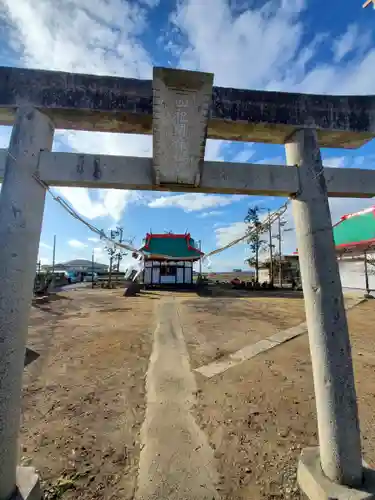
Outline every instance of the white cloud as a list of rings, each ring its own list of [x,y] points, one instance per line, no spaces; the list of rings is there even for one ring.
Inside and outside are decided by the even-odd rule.
[[[339,62],[348,54],[352,51],[356,44],[356,40],[358,39],[359,34],[357,25],[351,25],[348,29],[346,33],[345,33],[340,37],[333,41],[333,45],[332,48],[335,62]]]
[[[150,8],[153,8],[159,5],[160,1],[161,0],[140,0],[140,2],[144,4],[146,6]]]
[[[339,157],[331,157],[324,160],[323,159],[323,163],[325,167],[336,168],[344,168],[346,165],[347,160],[345,156],[341,156]]]
[[[46,265],[48,265],[52,263],[51,259],[44,257],[38,257],[38,264],[40,263],[41,266]]]
[[[244,258],[239,254],[234,254],[229,257],[224,254],[219,254],[221,255],[211,257],[203,261],[203,270],[210,273],[215,272],[231,272],[235,269],[249,270],[249,266],[244,262]]]
[[[148,206],[152,208],[156,208],[177,207],[182,209],[187,212],[197,211],[218,206],[225,206],[231,204],[236,198],[232,196],[225,196],[206,194],[187,193],[182,195],[162,196],[157,198],[149,203]]]
[[[108,190],[108,189],[91,190],[91,197],[87,188],[75,188],[61,187],[57,189],[75,209],[81,215],[90,219],[107,216],[112,217],[115,223],[119,221],[128,203],[137,201],[142,197],[139,193],[135,191]],[[93,198],[96,193],[96,199]]]
[[[222,153],[222,149],[228,144],[226,141],[209,139],[206,141],[205,156],[205,160],[208,161],[223,161],[224,159]]]
[[[340,61],[354,52],[359,52],[360,54],[368,48],[371,44],[371,34],[359,29],[359,26],[355,24],[351,24],[345,33],[333,41],[333,45],[332,47],[334,62],[336,63]]]
[[[0,128],[0,149],[7,149],[9,145],[9,142],[12,128],[11,127],[7,127],[3,126],[1,127]]]
[[[53,247],[50,245],[43,242],[40,242],[40,243],[39,247],[45,249],[52,250]]]
[[[246,234],[247,224],[244,222],[236,222],[224,227],[220,227],[215,229],[216,241],[217,247],[221,247],[236,239],[245,235]]]
[[[180,67],[212,72],[215,76],[215,84],[227,87],[339,94],[370,94],[375,92],[375,83],[372,77],[372,69],[375,65],[375,49],[371,44],[371,34],[352,23],[342,35],[337,36],[334,45],[328,34],[318,33],[308,39],[309,34],[302,15],[307,5],[306,0],[281,0],[277,2],[267,2],[260,8],[241,8],[239,14],[234,14],[226,0],[186,0],[179,3],[177,9],[170,17],[173,28],[170,32],[172,42],[187,40],[187,45],[180,53]],[[322,43],[331,44],[333,48],[331,58],[319,59]],[[342,58],[349,55],[347,64],[341,64]]]
[[[270,157],[264,158],[255,162],[255,163],[259,164],[270,165],[285,165],[286,162],[285,157],[281,156],[277,156],[275,157]]]
[[[74,239],[68,241],[68,245],[72,247],[72,248],[76,248],[81,249],[85,248],[88,246],[86,244],[78,240]]]
[[[323,151],[323,163],[325,167],[342,168],[357,168],[375,170],[375,154],[369,154],[365,156],[361,155],[351,152],[345,152],[342,156],[334,157],[326,157]]]
[[[104,244],[101,246],[100,246],[93,248],[94,258],[96,262],[101,261],[106,262],[109,260],[109,256],[105,248]]]
[[[338,65],[322,63],[317,63],[311,71],[305,74],[299,82],[293,81],[293,89],[299,92],[308,92],[319,94],[327,94],[327,93],[343,95],[363,95],[375,93],[375,84],[369,73],[375,65],[375,49],[371,49],[351,60],[348,64],[342,65]]]
[[[107,74],[138,77],[150,74],[150,60],[146,51],[138,42],[136,36],[143,32],[147,26],[146,19],[146,11],[136,4],[119,0],[83,0],[73,3],[62,3],[57,0],[16,0],[3,0],[3,9],[10,26],[10,35],[15,46],[23,49],[23,62],[28,66],[58,70],[100,74]],[[35,19],[32,24],[29,19]]]
[[[100,239],[96,237],[90,237],[89,236],[88,241],[97,243],[98,241],[99,243]]]
[[[253,143],[249,143],[244,145],[244,149],[238,153],[232,158],[229,160],[234,163],[238,162],[240,163],[244,162],[248,162],[256,153],[256,151]]]
[[[247,9],[237,16],[233,15],[226,0],[209,0],[202,2],[195,0],[188,0],[178,4],[177,10],[171,17],[172,24],[187,38],[188,46],[182,53],[179,66],[195,69],[197,68],[215,73],[215,84],[240,88],[261,88],[284,73],[287,66],[295,57],[303,32],[303,25],[297,18],[303,7],[304,1],[282,0],[277,8],[274,3],[269,2],[259,9]]]
[[[151,60],[148,53],[139,42],[137,37],[147,28],[147,10],[136,3],[119,0],[81,0],[77,2],[62,3],[57,0],[3,0],[0,12],[8,23],[7,30],[9,45],[20,54],[22,65],[44,69],[141,78],[150,78],[152,74]],[[104,134],[65,132],[57,132],[56,140],[77,151],[89,153],[100,153],[121,154],[145,156],[150,155],[152,142],[150,137],[144,137],[114,134]],[[61,188],[60,192],[81,214],[88,218],[110,215],[117,221],[121,216],[127,204],[138,198],[127,191],[102,190],[95,202],[87,188]],[[142,0],[149,7],[157,6],[158,0]]]
[[[199,218],[204,218],[218,216],[223,214],[223,212],[222,211],[214,210],[213,211],[205,212],[198,215]]]

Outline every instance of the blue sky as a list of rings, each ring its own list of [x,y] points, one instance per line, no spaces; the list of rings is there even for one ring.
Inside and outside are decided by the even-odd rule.
[[[340,94],[375,94],[374,68],[375,64],[374,26],[375,12],[372,8],[362,9],[362,0],[333,1],[313,0],[183,0],[75,0],[71,2],[56,0],[3,0],[0,8],[2,25],[0,51],[1,65],[70,71],[144,78],[151,78],[153,65],[199,70],[215,73],[214,85],[244,88]],[[283,199],[117,191],[63,188],[59,190],[81,215],[96,226],[106,230],[118,224],[124,227],[125,235],[139,245],[146,232],[190,231],[194,238],[202,241],[203,251],[209,251],[244,233],[243,220],[249,206],[255,203],[266,209],[274,209],[283,203]],[[51,262],[53,235],[57,236],[57,261],[75,258],[90,258],[93,247],[100,262],[106,260],[103,249],[90,231],[63,211],[49,196],[46,203],[39,256],[43,262]],[[111,134],[77,133],[57,131],[55,139],[54,150],[101,154],[151,156],[152,137]],[[280,146],[208,141],[206,159],[285,164],[284,148]],[[322,150],[326,166],[375,168],[375,149],[374,141],[357,151]],[[246,245],[240,245],[212,259],[211,270],[225,270],[241,267],[247,254]],[[334,222],[343,214],[371,205],[373,200],[333,199],[330,203]],[[287,253],[295,250],[294,231],[289,231],[285,236],[284,248]],[[7,147],[10,130],[0,126],[0,147]],[[294,228],[290,212],[285,215],[289,228]]]

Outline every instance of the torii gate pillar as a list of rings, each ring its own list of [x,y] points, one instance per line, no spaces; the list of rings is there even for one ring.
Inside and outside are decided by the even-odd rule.
[[[334,483],[354,487],[361,486],[363,475],[359,423],[349,335],[338,265],[335,251],[330,211],[322,162],[315,129],[305,128],[296,132],[286,145],[287,164],[299,166],[300,191],[292,202],[292,206],[295,222],[299,259],[304,296],[315,391],[319,439],[319,453],[316,457],[320,462],[321,468],[325,476]],[[300,461],[299,474],[300,486],[304,489],[303,481]],[[305,491],[310,498],[309,492]]]
[[[7,500],[16,496],[17,487],[23,498],[36,498],[40,496],[38,479],[32,468],[17,468],[18,454],[18,438],[20,418],[22,380],[29,314],[33,288],[45,199],[45,190],[33,177],[38,167],[40,152],[44,150],[50,151],[52,147],[54,128],[49,118],[33,108],[26,107],[19,109],[12,133],[6,163],[5,174],[0,197],[0,382],[0,500]]]

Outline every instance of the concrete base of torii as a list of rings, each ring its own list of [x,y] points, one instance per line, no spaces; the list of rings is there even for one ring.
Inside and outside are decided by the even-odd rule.
[[[10,500],[41,500],[43,495],[42,494],[39,476],[36,472],[35,468],[31,467],[17,467],[16,476],[16,486],[17,488],[13,495],[10,498]]]
[[[369,468],[367,464],[363,462],[363,485],[359,488],[352,488],[332,482],[324,474],[321,467],[319,449],[318,447],[311,447],[303,450],[299,459],[297,477],[299,486],[308,499],[313,500],[368,500],[375,499],[375,470]]]

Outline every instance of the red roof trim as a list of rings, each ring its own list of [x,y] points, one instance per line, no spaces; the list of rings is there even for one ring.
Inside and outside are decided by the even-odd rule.
[[[334,228],[346,220],[352,217],[360,216],[361,215],[372,212],[374,217],[375,217],[375,206],[373,206],[366,209],[356,212],[343,215],[338,222],[334,223],[332,227]]]
[[[190,233],[182,234],[173,234],[169,233],[157,234],[153,234],[155,233],[149,234],[149,232],[146,236],[147,239],[147,237],[152,238],[166,238],[170,239],[185,238],[186,240],[187,236],[190,240]]]
[[[181,257],[177,257],[169,258],[163,255],[153,254],[151,254],[146,256],[146,260],[151,261],[149,260],[166,261],[182,261],[180,262],[187,261],[198,261],[200,257],[194,256]]]
[[[375,245],[375,238],[371,238],[373,239],[366,240],[362,240],[358,242],[345,243],[338,245],[334,246],[336,250],[341,249],[359,247],[364,247],[369,246],[373,244]],[[298,249],[297,251],[292,254],[297,255],[298,255]]]
[[[352,217],[358,216],[372,212],[375,217],[375,206],[373,206],[368,208],[367,208],[360,211],[344,215],[341,217],[341,221],[345,220]]]
[[[375,244],[375,238],[371,238],[373,239],[366,240],[362,240],[358,242],[344,243],[336,246],[335,248],[338,249],[345,248],[349,248],[357,246],[365,246],[371,244]]]
[[[142,248],[147,249],[149,248],[150,240],[151,240],[151,236],[148,232],[146,235],[146,239],[145,244]]]

